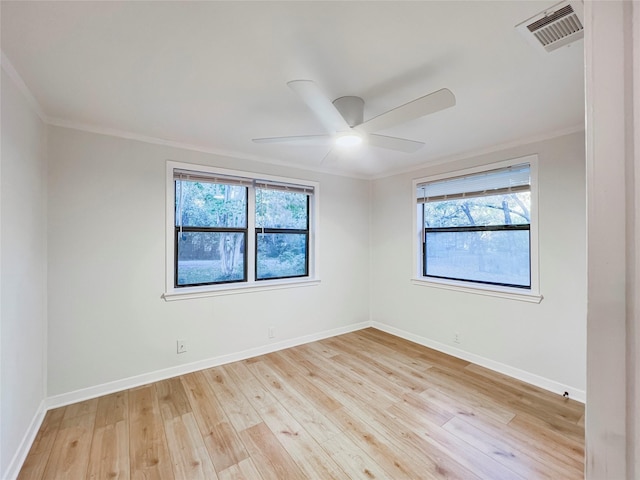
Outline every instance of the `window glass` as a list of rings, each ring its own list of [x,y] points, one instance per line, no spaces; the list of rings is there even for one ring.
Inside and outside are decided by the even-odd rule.
[[[309,201],[309,196],[304,193],[265,188],[256,188],[256,280],[297,277],[308,275]]]
[[[175,287],[181,287],[242,281],[246,279],[246,258],[245,249],[247,230],[247,187],[202,181],[175,179],[175,243],[176,247],[175,270]]]
[[[424,213],[425,227],[483,226],[523,224],[530,224],[530,191],[501,195],[495,195],[424,203],[425,212]]]
[[[245,276],[244,255],[244,233],[205,231],[184,231],[176,233],[178,237],[177,286],[218,283],[243,280]]]
[[[297,234],[275,233],[263,234],[259,233],[257,236],[257,261],[256,278],[261,279],[294,277],[307,275],[307,234]]]
[[[527,163],[493,170],[457,176],[417,184],[416,194],[419,214],[422,219],[422,240],[421,270],[423,276],[429,277],[531,289],[531,200],[530,167]]]
[[[302,193],[282,191],[279,190],[256,188],[256,228],[272,228],[285,229],[306,230],[308,225],[308,195]]]
[[[172,162],[167,162],[167,213],[169,217],[167,235],[167,291],[165,298],[183,295],[205,296],[245,288],[257,287],[256,283],[268,284],[277,279],[315,280],[317,269],[317,224],[318,183]],[[284,286],[291,282],[272,282]]]
[[[523,287],[530,287],[530,276],[529,267],[530,261],[529,230],[504,231],[442,232],[426,232],[425,275],[442,278],[461,279],[478,282]]]
[[[175,206],[176,210],[176,225],[207,227],[229,227],[246,228],[247,222],[247,188],[243,186],[204,182],[180,180],[176,180]]]

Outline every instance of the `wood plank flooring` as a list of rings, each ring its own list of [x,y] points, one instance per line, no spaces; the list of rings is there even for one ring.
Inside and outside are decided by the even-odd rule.
[[[584,408],[582,404],[371,328],[178,377],[48,411],[18,479],[206,479],[210,480],[365,479],[582,479],[584,456]]]

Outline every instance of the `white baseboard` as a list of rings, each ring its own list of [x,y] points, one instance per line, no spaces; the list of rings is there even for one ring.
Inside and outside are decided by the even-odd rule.
[[[560,395],[567,391],[570,398],[585,404],[586,398],[586,391],[577,389],[529,372],[453,347],[430,339],[413,334],[408,332],[376,321],[371,321],[371,326],[377,329],[424,346],[473,363],[533,385]]]
[[[366,328],[372,327],[410,341],[471,362],[517,379],[555,393],[561,394],[566,391],[571,398],[584,403],[586,396],[585,390],[580,390],[508,365],[446,345],[376,321],[369,321],[355,324],[262,346],[231,354],[211,358],[106,383],[46,398],[46,410],[55,408],[135,387],[196,371],[246,359],[265,354]]]
[[[488,359],[376,321],[366,321],[358,323],[262,346],[231,354],[215,357],[122,379],[46,398],[40,405],[25,435],[4,476],[0,475],[3,480],[15,480],[41,425],[47,410],[59,407],[177,376],[278,351],[284,349],[371,327],[410,341],[476,364],[555,393],[560,394],[566,391],[572,399],[585,403],[586,392],[508,365]]]
[[[209,368],[266,354],[304,344],[362,329],[370,326],[369,322],[363,322],[291,339],[254,348],[231,354],[219,356],[126,378],[50,397],[46,401],[47,410],[90,399],[169,378]]]
[[[41,426],[47,411],[45,399],[40,404],[17,450],[9,464],[6,472],[0,472],[0,478],[7,480],[15,480],[18,475]]]

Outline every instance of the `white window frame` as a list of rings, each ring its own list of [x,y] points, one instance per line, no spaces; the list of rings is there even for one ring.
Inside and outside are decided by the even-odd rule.
[[[539,256],[538,233],[538,155],[533,155],[527,156],[446,173],[414,179],[412,183],[412,198],[413,223],[412,227],[413,249],[413,276],[410,282],[415,285],[504,298],[536,303],[541,303],[542,297],[539,287]],[[419,184],[460,176],[474,174],[496,169],[509,167],[527,162],[530,166],[531,186],[530,224],[530,264],[531,286],[527,289],[494,285],[465,281],[433,278],[424,276],[422,266],[422,251],[423,233],[422,218],[416,203],[416,191]]]
[[[169,160],[166,164],[166,235],[165,239],[166,251],[166,280],[163,298],[167,301],[233,294],[316,285],[320,283],[319,260],[319,200],[320,190],[318,182],[221,168],[209,166],[183,163]],[[188,170],[213,175],[238,177],[254,179],[259,182],[264,181],[312,187],[315,191],[309,200],[309,227],[308,276],[291,278],[255,280],[255,209],[249,208],[247,223],[248,230],[246,247],[247,253],[247,281],[188,287],[175,287],[175,266],[175,203],[174,170]],[[248,203],[255,205],[255,188],[248,187]]]

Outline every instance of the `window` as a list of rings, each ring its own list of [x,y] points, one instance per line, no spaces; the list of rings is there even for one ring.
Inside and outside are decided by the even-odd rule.
[[[246,281],[247,207],[247,187],[241,180],[234,182],[230,179],[190,175],[185,172],[175,172],[175,260],[175,286],[180,287]]]
[[[261,184],[256,189],[256,280],[279,278],[302,277],[308,275],[309,205],[309,197],[305,192],[290,191],[286,189],[281,190],[275,185]]]
[[[230,171],[168,162],[168,213],[171,223],[171,232],[167,237],[167,290],[165,298],[180,294],[236,290],[242,288],[315,280],[317,247],[317,230],[315,226],[318,187],[315,183],[277,177],[261,176],[257,178],[245,172]]]
[[[532,178],[532,158],[509,162],[480,171],[476,170],[457,173],[453,175],[421,179],[414,182],[417,207],[419,278],[440,283],[495,289],[519,290],[533,293],[537,292],[537,248],[535,230],[535,203]]]

